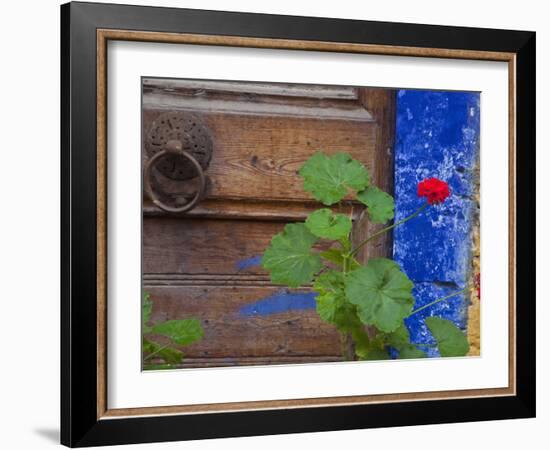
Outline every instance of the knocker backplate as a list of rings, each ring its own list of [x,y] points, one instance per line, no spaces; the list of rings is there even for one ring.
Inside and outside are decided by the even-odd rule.
[[[207,169],[212,156],[213,144],[210,131],[199,117],[191,113],[185,112],[168,112],[160,115],[153,121],[148,131],[145,145],[148,158],[152,157],[157,153],[164,149],[167,143],[172,140],[179,140],[182,144],[182,148],[193,156],[199,163],[203,170]],[[174,180],[187,180],[197,176],[196,169],[188,160],[175,156],[169,155],[159,160],[155,168],[163,175]]]

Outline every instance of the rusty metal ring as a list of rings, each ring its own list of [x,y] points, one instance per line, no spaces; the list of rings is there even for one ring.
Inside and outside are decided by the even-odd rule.
[[[181,141],[170,141],[163,150],[157,153],[146,162],[144,169],[144,187],[152,202],[162,210],[173,213],[182,213],[190,210],[196,206],[197,202],[201,199],[206,187],[206,178],[203,170],[199,162],[189,153],[182,149]],[[181,156],[189,160],[195,168],[199,177],[199,188],[192,199],[187,203],[180,207],[174,207],[167,205],[160,200],[152,188],[151,179],[152,170],[154,166],[159,160],[168,155],[176,155]]]

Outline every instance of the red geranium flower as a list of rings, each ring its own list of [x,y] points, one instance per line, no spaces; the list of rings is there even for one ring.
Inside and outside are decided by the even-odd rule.
[[[449,185],[445,182],[436,178],[430,178],[425,180],[424,180],[418,184],[418,197],[425,197],[430,205],[442,203],[450,194]]]

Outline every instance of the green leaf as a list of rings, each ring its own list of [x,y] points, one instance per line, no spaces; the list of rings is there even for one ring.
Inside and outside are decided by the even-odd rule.
[[[271,279],[274,284],[282,284],[291,287],[297,287],[311,281],[314,275],[322,268],[321,257],[310,250],[318,238],[312,234],[303,223],[286,224],[283,231],[272,238],[270,246],[265,251],[261,262],[263,267],[270,271]]]
[[[362,324],[357,316],[356,308],[344,299],[346,298],[342,295],[329,293],[317,296],[317,307],[316,309],[321,319],[336,326],[339,331],[344,333],[353,332],[361,328]]]
[[[399,349],[399,359],[418,359],[425,358],[428,356],[427,355],[424,351],[420,350],[413,345],[412,344],[410,345],[402,347],[404,348]]]
[[[374,186],[369,186],[368,188],[358,193],[357,196],[358,200],[367,206],[367,210],[371,222],[376,223],[385,223],[394,218],[394,200],[392,196],[385,192]]]
[[[150,299],[150,295],[149,293],[144,291],[143,293],[142,310],[142,320],[144,324],[150,320],[150,318],[152,310],[152,300]]]
[[[305,223],[310,232],[321,238],[331,239],[335,240],[347,237],[351,231],[352,226],[352,222],[350,218],[343,214],[335,214],[327,208],[317,210],[309,215]]]
[[[149,353],[155,352],[158,347],[155,347],[157,344],[145,338],[142,339],[143,344],[142,348],[144,352]]]
[[[337,153],[331,156],[326,155],[318,152],[309,158],[302,167],[299,172],[304,180],[304,190],[311,193],[315,199],[327,205],[331,205],[343,199],[347,194],[349,189],[360,191],[366,188],[369,183],[369,174],[365,167],[357,161],[353,160],[349,154],[345,153]]]
[[[414,301],[412,294],[413,284],[394,261],[383,258],[370,259],[368,264],[347,274],[345,281],[345,288],[346,296],[351,303],[357,305],[359,317],[364,324],[376,326],[381,331],[388,333],[397,330],[402,323],[402,320],[412,312]]]
[[[355,306],[349,303],[345,297],[344,288],[343,273],[331,270],[320,275],[316,280],[314,284],[314,288],[319,294],[316,298],[316,309],[321,319],[336,326],[340,332],[354,332],[362,327],[362,323],[358,319]]]
[[[318,254],[322,257],[322,258],[339,266],[342,266],[344,260],[342,251],[337,249],[328,249],[330,250],[323,251]]]
[[[343,290],[343,273],[334,270],[330,270],[321,274],[314,282],[314,290],[318,292],[316,299],[316,309],[321,319],[329,323],[336,324],[339,315],[346,302]]]
[[[150,298],[150,293],[143,291],[142,310],[142,334],[146,334],[151,332],[151,328],[147,324],[150,320],[151,315],[152,311],[152,306],[153,302]]]
[[[314,283],[314,289],[318,292],[322,294],[326,293],[343,292],[344,286],[344,273],[334,270],[329,270],[324,272],[317,277]]]
[[[180,345],[187,345],[199,340],[203,337],[204,332],[200,322],[198,319],[186,319],[182,320],[171,320],[157,324],[153,326],[153,333],[169,337],[171,340]]]
[[[390,356],[385,349],[371,348],[364,350],[360,350],[356,349],[356,353],[360,360],[368,360],[372,361],[379,360],[389,360]]]
[[[164,370],[171,369],[173,365],[169,364],[148,364],[143,367],[144,370]]]
[[[342,246],[343,250],[343,251],[348,252],[351,250],[351,242],[349,238],[349,236],[348,236],[341,238],[339,241]]]
[[[169,347],[165,347],[153,341],[143,338],[143,351],[148,355],[152,355],[150,359],[157,358],[162,358],[166,363],[173,364],[177,364],[181,362],[184,356],[182,352],[176,349]]]
[[[166,363],[171,364],[178,364],[182,361],[184,354],[180,351],[174,348],[167,347],[160,350],[157,354],[157,356],[161,357]]]
[[[386,343],[397,349],[399,352],[399,359],[411,359],[426,358],[427,356],[425,352],[417,348],[414,344],[410,343],[410,335],[408,330],[404,323],[403,323],[393,332],[386,335]]]
[[[403,321],[398,328],[393,332],[387,335],[386,336],[386,343],[394,347],[398,350],[403,347],[410,344],[410,335],[408,330]]]
[[[355,315],[358,324],[355,328],[351,330],[352,337],[354,342],[355,354],[361,359],[368,359],[367,356],[371,349],[372,344],[370,339],[362,324]]]
[[[319,253],[322,258],[339,266],[342,267],[344,262],[344,254],[342,250],[336,249],[330,249]],[[348,261],[348,269],[353,270],[361,266],[359,262],[355,258],[351,257]]]
[[[439,351],[442,357],[448,357],[465,356],[469,350],[469,344],[466,335],[450,321],[448,320],[436,317],[428,317],[425,321],[427,326],[437,342]]]
[[[345,307],[345,300],[344,296],[337,293],[326,293],[324,294],[319,294],[316,298],[316,310],[322,320],[335,325],[342,319],[346,320],[345,313],[343,318],[342,316],[342,311]]]
[[[386,348],[384,341],[384,336],[379,332],[373,339],[371,339],[368,345],[364,345],[356,346],[356,353],[360,360],[387,360],[391,358]]]

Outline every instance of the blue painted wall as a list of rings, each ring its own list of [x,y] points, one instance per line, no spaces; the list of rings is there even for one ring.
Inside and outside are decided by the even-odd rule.
[[[452,195],[441,205],[431,207],[418,217],[395,229],[394,236],[394,258],[415,284],[416,308],[461,289],[466,285],[470,268],[471,228],[475,203],[472,198],[475,184],[474,171],[478,159],[479,139],[479,94],[475,93],[399,90],[397,97],[395,164],[395,179],[396,221],[413,213],[425,200],[417,197],[417,184],[425,178],[436,177],[449,183]],[[424,317],[435,315],[451,320],[465,330],[467,318],[467,300],[462,296],[457,296],[414,315],[406,322],[411,334],[412,342],[430,344],[435,343],[424,323]],[[245,306],[239,312],[243,317],[276,314],[292,310],[315,309],[315,294],[282,290],[274,294]],[[260,264],[261,256],[252,256],[236,263],[237,270],[244,270]],[[429,356],[437,356],[437,350],[428,350]]]
[[[472,221],[476,204],[473,199],[475,184],[474,174],[478,159],[479,145],[479,93],[400,90],[397,96],[397,111],[395,161],[395,180],[396,220],[400,220],[413,212],[426,200],[417,197],[417,184],[425,178],[436,177],[449,183],[451,195],[442,205],[431,207],[418,217],[394,229],[394,258],[415,284],[414,296],[418,307],[463,288],[467,284],[471,261],[471,235]],[[464,330],[467,322],[467,300],[461,295],[414,315],[406,321],[413,342],[424,343],[435,343],[424,323],[424,318],[434,314],[451,320]],[[437,352],[431,349],[430,356],[436,356]]]

